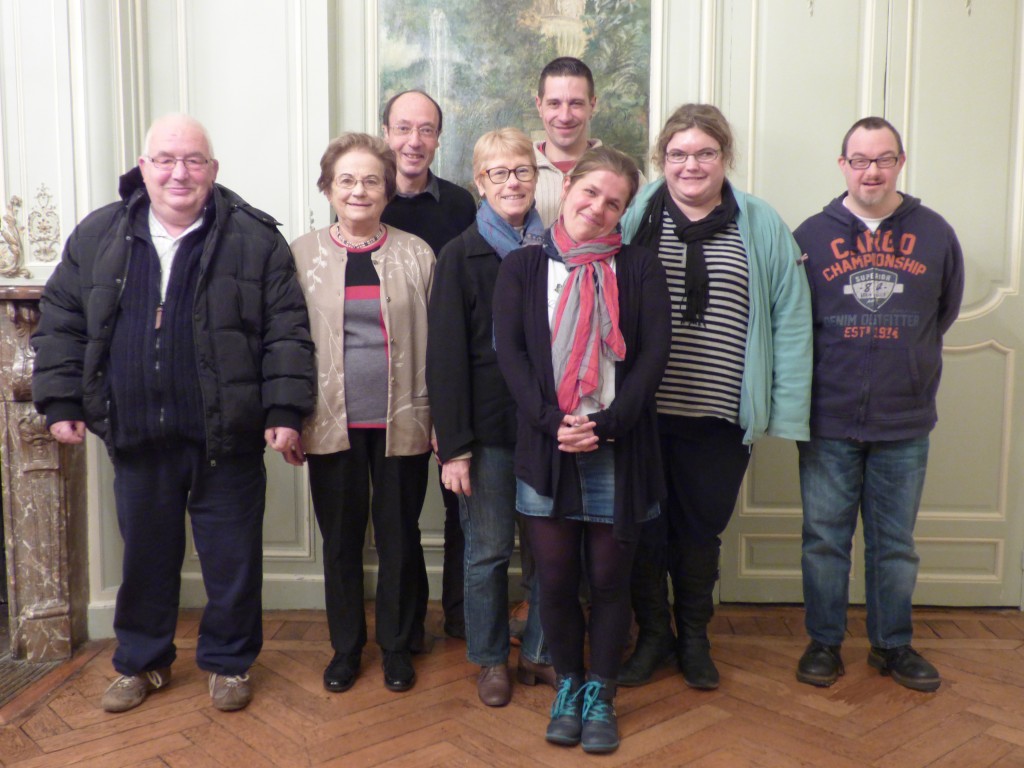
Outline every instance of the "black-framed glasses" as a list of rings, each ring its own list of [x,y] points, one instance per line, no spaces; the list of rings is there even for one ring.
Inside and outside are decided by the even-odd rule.
[[[205,169],[212,160],[199,155],[193,155],[185,157],[175,157],[167,155],[160,155],[155,157],[151,156],[147,156],[151,164],[159,170],[166,171],[174,169],[179,162],[183,163],[187,170],[197,172]]]
[[[484,172],[492,183],[498,184],[505,183],[513,173],[520,182],[527,182],[532,180],[536,176],[537,170],[536,166],[530,165],[522,165],[513,169],[502,167],[497,167],[485,170]]]
[[[678,150],[671,150],[665,153],[665,161],[671,164],[683,164],[691,157],[695,158],[699,164],[709,164],[715,162],[721,154],[720,150],[709,148],[705,148],[693,153],[688,153]]]
[[[899,160],[899,155],[887,154],[874,158],[869,158],[861,156],[849,157],[845,158],[848,165],[855,170],[867,170],[873,162],[879,169],[885,169],[895,167]]]

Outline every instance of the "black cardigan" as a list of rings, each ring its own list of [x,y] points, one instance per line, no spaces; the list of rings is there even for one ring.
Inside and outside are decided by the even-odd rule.
[[[658,258],[644,247],[624,245],[616,257],[616,276],[619,292],[620,326],[626,345],[626,358],[616,365],[616,393],[609,408],[589,415],[601,440],[614,440],[615,462],[614,534],[621,540],[636,540],[636,517],[665,496],[654,397],[668,361],[671,334],[670,303],[664,270]],[[579,513],[581,506],[575,456],[558,450],[557,433],[563,414],[558,405],[553,371],[548,303],[548,253],[554,251],[549,239],[544,246],[532,246],[509,253],[501,266],[494,295],[494,317],[498,362],[518,407],[518,424],[514,473],[542,495],[554,497],[556,517]]]
[[[476,222],[442,249],[435,268],[428,314],[427,383],[431,398],[431,409],[440,460],[447,461],[472,449],[473,444],[512,447],[516,438],[516,417],[515,404],[499,369],[493,343],[492,298],[501,261],[495,251],[480,234]]]

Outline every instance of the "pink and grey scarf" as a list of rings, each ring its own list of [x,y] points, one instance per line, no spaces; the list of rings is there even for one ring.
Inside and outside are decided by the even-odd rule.
[[[623,360],[626,352],[624,340],[619,327],[618,287],[615,273],[607,261],[621,250],[622,242],[619,232],[578,244],[567,234],[560,218],[552,228],[552,239],[563,262],[570,271],[559,297],[555,312],[552,333],[552,355],[559,407],[565,413],[572,413],[578,406],[582,397],[593,394],[599,387],[599,355],[604,354],[616,361]]]

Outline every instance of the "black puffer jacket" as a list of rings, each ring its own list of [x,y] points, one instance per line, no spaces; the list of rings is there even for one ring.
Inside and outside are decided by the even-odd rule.
[[[315,399],[314,347],[310,337],[306,305],[295,275],[294,260],[273,218],[253,208],[227,187],[213,186],[214,217],[202,251],[194,308],[193,327],[199,380],[203,398],[208,459],[262,449],[264,428],[280,426],[300,429],[302,417],[313,410]],[[110,344],[133,245],[132,218],[145,213],[149,202],[139,169],[135,167],[120,179],[122,201],[102,207],[85,218],[67,240],[61,262],[45,286],[41,301],[41,322],[31,341],[36,353],[32,387],[34,403],[50,424],[65,420],[82,420],[113,450],[108,373]]]

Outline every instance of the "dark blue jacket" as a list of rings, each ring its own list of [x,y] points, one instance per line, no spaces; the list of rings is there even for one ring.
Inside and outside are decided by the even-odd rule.
[[[811,410],[811,436],[866,441],[909,439],[926,435],[937,422],[936,397],[941,374],[943,337],[958,315],[964,287],[963,255],[954,231],[942,217],[905,193],[901,204],[873,233],[843,205],[844,193],[806,221],[793,233],[807,259],[806,272],[811,287],[814,331],[814,367]]]

